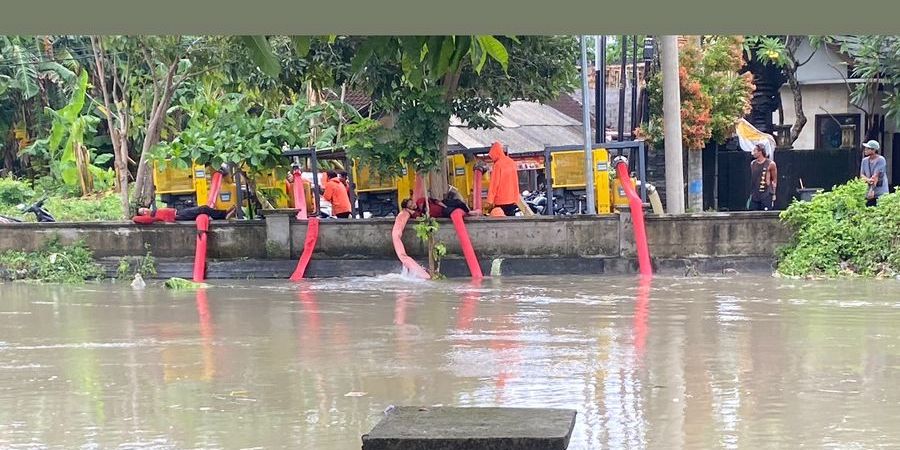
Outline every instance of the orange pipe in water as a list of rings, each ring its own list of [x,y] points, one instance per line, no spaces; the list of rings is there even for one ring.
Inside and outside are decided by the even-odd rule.
[[[413,259],[407,255],[401,239],[404,228],[410,216],[406,211],[402,211],[396,217],[391,236],[395,252],[402,265],[412,274],[417,277],[424,279],[429,279],[431,278],[427,271]]]
[[[203,282],[205,279],[207,244],[207,238],[210,220],[209,216],[205,214],[201,214],[196,218],[197,236],[197,240],[195,252],[195,259],[193,269],[193,282]]]
[[[456,209],[451,214],[451,218],[463,252],[468,268],[473,279],[483,279],[483,274],[475,253],[463,219],[465,212],[461,209]]]
[[[624,190],[629,201],[632,217],[635,241],[636,242],[639,264],[639,271],[642,276],[652,276],[652,267],[646,233],[643,210],[643,204],[636,192],[629,176],[627,160],[623,157],[617,157],[614,161],[619,181]]]
[[[291,281],[298,281],[304,278],[305,272],[309,263],[316,244],[319,232],[319,218],[310,218],[308,221],[308,227],[302,254],[297,266],[290,278]]]

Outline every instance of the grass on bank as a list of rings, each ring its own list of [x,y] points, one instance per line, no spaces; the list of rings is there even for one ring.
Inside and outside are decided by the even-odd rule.
[[[36,221],[33,214],[23,215],[16,206],[20,204],[30,205],[44,197],[48,197],[43,207],[52,214],[57,221],[65,222],[88,221],[118,221],[123,220],[123,216],[120,198],[114,191],[110,191],[93,194],[86,196],[74,196],[63,191],[39,187],[35,189],[29,182],[6,177],[0,177],[0,215],[12,217],[29,222]]]

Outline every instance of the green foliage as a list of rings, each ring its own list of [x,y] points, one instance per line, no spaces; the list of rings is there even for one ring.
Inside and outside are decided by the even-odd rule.
[[[440,89],[434,88],[429,90],[408,89],[405,97],[398,98],[395,106],[398,110],[394,117],[394,122],[391,128],[384,127],[381,123],[370,119],[362,119],[359,124],[347,127],[347,148],[350,155],[369,167],[376,173],[383,175],[397,176],[408,163],[418,172],[426,172],[438,166],[442,160],[440,149],[442,141],[446,138],[446,129],[450,119],[450,109]]]
[[[173,139],[157,146],[152,153],[155,159],[172,161],[176,166],[185,167],[192,162],[217,167],[224,163],[236,165],[246,163],[253,171],[263,171],[286,163],[282,155],[282,147],[305,147],[311,144],[321,151],[340,147],[338,131],[345,122],[359,119],[358,113],[351,107],[339,101],[333,101],[311,106],[304,100],[281,106],[276,115],[262,107],[247,95],[239,94],[225,94],[220,88],[210,87],[211,91],[179,106],[190,115],[186,129]],[[317,124],[317,133],[313,133],[312,123]]]
[[[733,135],[736,122],[750,112],[750,100],[755,89],[750,72],[740,73],[744,64],[742,52],[742,38],[738,36],[717,36],[708,39],[700,51],[693,47],[685,47],[679,53],[680,67],[679,77],[682,106],[682,132],[685,149],[702,150],[710,140],[721,143]],[[637,130],[639,136],[647,140],[656,148],[662,148],[664,135],[663,124],[663,101],[661,72],[648,79],[647,89],[650,101],[650,122]]]
[[[101,267],[95,263],[91,250],[80,241],[70,246],[65,246],[55,239],[48,242],[39,252],[8,251],[0,254],[0,269],[4,269],[12,278],[21,279],[28,279],[54,283],[81,283],[88,280],[98,280],[104,275]]]
[[[173,277],[165,281],[164,286],[169,289],[176,290],[194,290],[204,288],[209,286],[204,283],[198,283],[181,278]]]
[[[35,192],[27,182],[18,180],[11,177],[0,177],[0,211],[9,207],[28,202],[35,197]]]
[[[139,274],[144,278],[156,277],[157,273],[156,259],[152,255],[149,245],[145,245],[146,253],[143,257],[131,258],[124,257],[120,259],[117,268],[116,279],[121,282],[127,282],[131,280],[135,274]],[[132,261],[137,263],[135,267],[132,267]]]
[[[133,275],[130,262],[129,262],[128,258],[123,257],[119,261],[116,272],[116,279],[120,281],[125,281],[129,276]]]
[[[97,150],[84,148],[86,140],[92,139],[100,120],[98,117],[84,113],[88,78],[87,71],[82,70],[78,78],[77,84],[68,104],[57,111],[46,107],[46,113],[52,117],[52,127],[48,137],[36,140],[33,144],[24,150],[22,154],[46,156],[50,162],[51,174],[71,187],[78,186],[80,177],[91,177],[101,190],[112,186],[114,175],[112,169],[104,169],[95,164],[108,163],[112,156],[108,154],[94,156]],[[76,152],[82,151],[87,159],[82,167],[78,164]]]
[[[607,37],[606,56],[606,63],[609,65],[616,65],[621,64],[622,44],[621,36]],[[632,36],[628,36],[626,56],[628,62],[643,60],[643,53],[644,41],[647,35],[638,35],[637,38],[637,54],[634,53],[634,49],[632,43]],[[595,47],[588,45],[589,53],[593,54]]]
[[[742,50],[749,59],[754,59],[762,63],[774,65],[788,72],[795,71],[797,67],[803,65],[808,61],[797,61],[795,52],[799,45],[800,41],[808,39],[810,46],[815,50],[819,48],[826,43],[834,43],[834,37],[826,35],[811,35],[807,36],[791,35],[751,35],[743,37]]]
[[[433,237],[439,228],[439,223],[434,218],[424,215],[416,219],[416,223],[413,228],[414,228],[417,237],[424,242],[426,242]]]
[[[122,219],[122,207],[120,199],[113,191],[80,197],[49,197],[44,207],[53,214],[57,221],[64,222],[93,221],[114,221]]]
[[[574,87],[578,75],[575,67],[578,51],[577,40],[570,36],[438,36],[400,37],[369,37],[361,43],[352,65],[357,73],[356,84],[373,96],[375,114],[388,116],[383,127],[370,121],[348,129],[348,149],[382,175],[396,175],[411,163],[419,173],[438,168],[442,162],[441,148],[446,141],[450,118],[454,115],[471,128],[490,128],[498,126],[495,120],[501,109],[515,100],[548,102]]]
[[[711,100],[711,119],[710,123],[711,139],[721,145],[734,134],[736,124],[739,119],[749,114],[751,107],[750,100],[755,89],[752,72],[739,73],[744,65],[742,50],[742,36],[716,36],[707,41],[704,46],[701,67],[698,76],[701,87]]]
[[[30,205],[42,197],[48,196],[44,206],[54,217],[58,221],[62,222],[71,221],[83,221],[122,220],[121,202],[114,192],[108,191],[87,196],[70,196],[60,192],[48,191],[46,187],[40,186],[35,189],[26,181],[3,177],[0,181],[0,215],[4,215],[16,217],[26,221],[34,221],[34,216],[30,214],[23,217],[17,207],[20,204]]]
[[[427,214],[416,219],[416,223],[413,227],[417,236],[428,248],[429,263],[430,273],[433,279],[439,279],[444,277],[440,272],[440,267],[441,259],[446,255],[447,251],[446,246],[441,242],[436,242],[434,238],[439,228],[439,223]]]
[[[900,271],[900,194],[888,194],[881,197],[876,207],[865,207],[867,186],[864,181],[854,180],[846,184],[835,187],[832,191],[816,195],[811,202],[794,202],[781,214],[781,218],[794,232],[793,242],[781,250],[777,269],[780,274],[791,276],[837,276],[841,275],[890,276]]]
[[[855,104],[861,105],[874,91],[881,90],[883,100],[882,105],[886,118],[891,118],[900,126],[900,37],[893,35],[857,36],[854,41],[842,43],[842,50],[854,57],[854,69],[852,74],[853,78],[862,78],[868,82],[856,84],[853,91],[852,100]]]
[[[742,49],[746,54],[750,55],[757,60],[764,63],[769,63],[781,68],[786,68],[791,63],[792,58],[786,45],[786,36],[776,36],[752,35],[745,38],[743,44]]]

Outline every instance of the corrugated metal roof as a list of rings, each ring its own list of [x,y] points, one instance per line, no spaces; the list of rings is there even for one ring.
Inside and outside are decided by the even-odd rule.
[[[452,120],[449,132],[449,143],[451,148],[471,148],[488,147],[497,140],[507,146],[510,153],[518,153],[542,151],[545,146],[576,145],[583,140],[581,123],[550,106],[534,102],[516,101],[509,106],[501,109],[501,115],[495,119],[504,127],[491,129],[476,129],[464,127],[459,120]]]

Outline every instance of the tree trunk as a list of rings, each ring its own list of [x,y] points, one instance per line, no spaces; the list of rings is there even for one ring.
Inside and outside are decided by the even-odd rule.
[[[795,56],[800,44],[807,37],[794,36],[787,36],[785,45],[789,56],[787,71],[787,80],[792,93],[795,111],[795,121],[790,130],[790,141],[792,145],[798,138],[807,121],[806,117],[803,110],[802,91],[796,76],[797,70],[801,64],[797,61]]]
[[[118,72],[113,69],[113,90],[108,89],[105,66],[107,62],[106,55],[99,37],[91,36],[91,42],[94,53],[96,83],[100,88],[104,103],[105,110],[104,114],[114,151],[114,165],[116,173],[117,187],[120,195],[123,217],[127,219],[131,216],[131,211],[129,197],[129,172],[128,168],[129,148],[127,137],[128,127],[128,115],[119,109],[119,105],[124,105],[128,102],[119,101],[114,88],[118,82]],[[112,109],[115,105],[116,111],[115,115]]]
[[[435,245],[436,245],[434,236],[433,234],[428,237],[428,255],[429,273],[431,274],[432,278],[436,278],[437,273],[436,270]]]
[[[116,178],[120,196],[123,215],[127,218],[131,215],[128,186],[129,184],[128,155],[128,145],[127,138],[114,126],[110,123],[109,127],[114,149],[114,165],[116,173]]]
[[[451,117],[448,117],[444,125],[443,136],[439,146],[440,162],[437,168],[431,172],[429,179],[429,190],[435,198],[442,198],[448,191],[449,178],[448,173],[447,166],[449,130]],[[442,86],[445,90],[444,98],[448,105],[451,103],[458,89],[460,75],[462,69],[460,64],[460,69],[455,72],[447,73],[442,81]]]
[[[93,192],[93,179],[89,169],[87,160],[88,156],[83,145],[77,142],[72,145],[74,146],[73,150],[75,157],[76,169],[78,173],[80,187],[82,191],[82,195],[86,195]]]
[[[434,279],[436,274],[435,244],[436,245],[434,233],[429,234],[427,241],[429,273]],[[433,177],[433,173],[429,173],[423,181],[424,194],[425,198],[424,204],[426,220],[433,220],[431,216],[429,197],[430,197],[430,191],[429,186]]]
[[[150,150],[159,142],[161,130],[166,116],[166,112],[169,106],[176,87],[173,80],[177,65],[177,60],[169,68],[163,83],[162,90],[159,97],[154,103],[146,130],[135,182],[135,200],[142,205],[148,205],[152,202],[154,194],[152,175],[148,161]]]
[[[791,128],[790,133],[791,145],[798,139],[801,132],[807,121],[803,108],[802,91],[796,76],[796,71],[790,71],[788,78],[788,83],[792,93],[795,111],[795,121]]]
[[[428,187],[427,191],[435,198],[441,199],[448,191],[448,183],[449,179],[447,167],[449,130],[450,125],[449,118],[444,128],[443,136],[444,136],[439,148],[440,155],[440,162],[437,168],[429,173],[427,185]]]
[[[147,130],[142,147],[140,159],[138,165],[135,182],[134,197],[135,201],[140,205],[146,206],[150,204],[152,200],[151,196],[152,174],[148,159],[150,149],[159,142],[159,133],[158,124],[154,123],[159,121],[160,117],[151,118]]]

